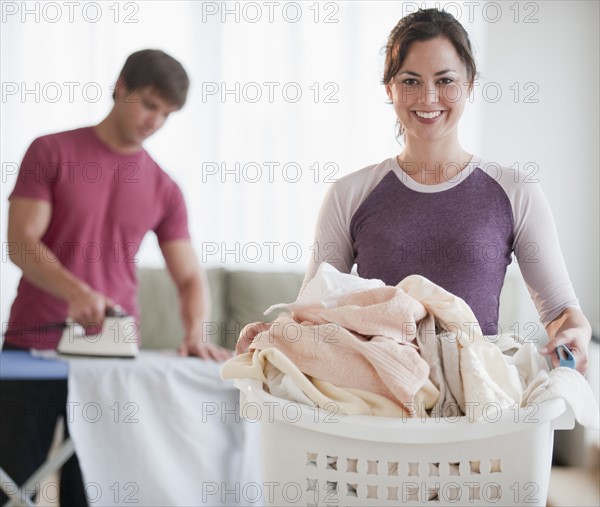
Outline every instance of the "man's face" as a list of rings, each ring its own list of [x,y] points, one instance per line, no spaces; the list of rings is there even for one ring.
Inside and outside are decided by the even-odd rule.
[[[144,141],[162,127],[171,112],[177,111],[179,107],[167,101],[151,86],[132,91],[123,86],[119,82],[117,93],[116,109],[117,117],[117,127],[123,142],[131,146],[141,146]]]

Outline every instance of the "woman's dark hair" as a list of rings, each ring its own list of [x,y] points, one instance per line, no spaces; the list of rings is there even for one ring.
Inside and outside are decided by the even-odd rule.
[[[129,91],[139,90],[148,86],[152,87],[167,101],[180,108],[185,104],[189,87],[189,78],[182,65],[174,58],[160,50],[147,49],[133,53],[127,59],[119,76]],[[116,101],[116,96],[114,92],[113,97]]]
[[[391,32],[385,50],[386,55],[383,82],[386,86],[399,71],[405,60],[412,43],[418,41],[427,41],[439,37],[445,37],[452,43],[462,61],[466,65],[468,79],[471,84],[477,76],[477,70],[468,35],[462,25],[449,13],[442,10],[432,8],[417,11],[401,19]]]

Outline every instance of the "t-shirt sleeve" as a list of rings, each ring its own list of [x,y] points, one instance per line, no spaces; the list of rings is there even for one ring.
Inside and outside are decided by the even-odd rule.
[[[16,197],[23,197],[43,200],[52,202],[52,187],[54,182],[59,176],[59,164],[55,150],[53,150],[50,140],[43,138],[37,138],[32,143],[26,152],[19,169],[15,186],[9,197],[9,200]]]
[[[318,215],[315,234],[315,240],[311,250],[311,257],[301,290],[302,291],[306,285],[315,275],[320,265],[325,261],[343,273],[351,273],[355,261],[351,224],[354,214],[362,203],[390,170],[389,164],[391,160],[387,159],[380,164],[371,165],[341,178],[330,187],[325,196]]]
[[[301,291],[305,286],[315,275],[319,267],[323,262],[327,262],[343,273],[350,273],[354,262],[354,257],[350,229],[350,217],[347,202],[346,206],[340,194],[339,182],[332,185],[326,194],[320,209],[316,224],[315,239],[311,251],[311,256]]]
[[[167,188],[164,195],[163,212],[162,216],[154,230],[156,234],[159,244],[175,240],[186,239],[190,239],[188,224],[187,211],[183,195],[177,184],[168,178]]]
[[[552,210],[538,181],[527,181],[525,173],[520,173],[519,183],[515,183],[514,208],[515,225],[514,230],[514,250],[522,275],[539,314],[541,323],[545,326],[557,317],[568,307],[581,308],[570,279],[561,249]]]

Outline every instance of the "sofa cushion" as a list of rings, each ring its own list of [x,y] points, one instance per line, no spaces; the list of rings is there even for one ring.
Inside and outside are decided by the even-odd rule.
[[[304,277],[304,273],[294,272],[260,272],[239,270],[227,272],[226,279],[227,290],[226,295],[227,320],[222,323],[222,337],[224,345],[230,348],[234,348],[241,329],[248,323],[256,321],[273,321],[277,316],[277,312],[265,317],[262,313],[272,305],[278,303],[288,303],[296,300]]]
[[[140,329],[143,349],[153,349],[176,348],[183,342],[184,333],[177,290],[167,270],[163,268],[139,268],[137,272],[139,283],[138,299],[140,307]],[[207,269],[206,273],[211,291],[212,308],[211,321],[222,322],[226,317],[223,313],[225,306],[225,299],[224,282],[226,271],[222,269]],[[220,335],[209,335],[209,339],[214,342],[221,343]]]

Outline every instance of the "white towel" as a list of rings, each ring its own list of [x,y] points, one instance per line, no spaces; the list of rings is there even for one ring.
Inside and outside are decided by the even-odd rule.
[[[573,369],[565,367],[559,367],[549,372],[542,370],[530,383],[524,394],[521,404],[524,406],[528,403],[539,403],[557,397],[563,398],[571,408],[578,423],[592,429],[599,429],[599,408],[590,385],[580,373]]]

